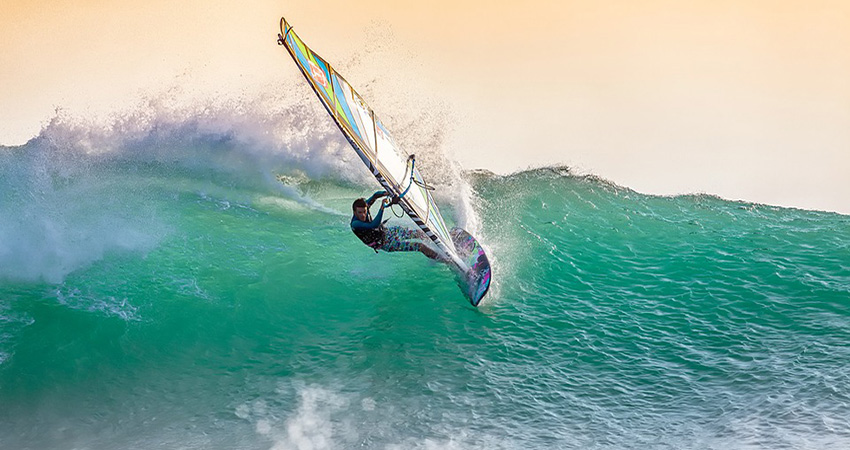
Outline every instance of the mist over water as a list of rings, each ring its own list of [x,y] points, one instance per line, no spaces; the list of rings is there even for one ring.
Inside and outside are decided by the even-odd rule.
[[[730,201],[707,195],[668,197],[647,196],[591,176],[579,176],[562,166],[502,175],[463,172],[436,150],[423,149],[423,175],[443,189],[438,200],[447,220],[472,228],[488,249],[494,268],[494,286],[480,309],[469,306],[447,269],[419,255],[374,254],[347,230],[351,200],[379,189],[336,130],[312,111],[270,98],[183,109],[154,102],[100,126],[60,116],[27,145],[0,149],[0,443],[0,447],[24,449],[81,448],[403,449],[532,448],[820,449],[850,447],[850,346],[850,220],[847,216]]]

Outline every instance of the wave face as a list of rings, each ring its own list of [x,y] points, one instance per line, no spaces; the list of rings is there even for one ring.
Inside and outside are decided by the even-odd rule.
[[[448,270],[420,255],[376,254],[361,244],[347,229],[351,201],[377,188],[333,128],[292,105],[274,114],[248,105],[243,108],[134,114],[104,127],[58,119],[25,146],[0,148],[0,448],[27,449],[78,448],[318,449],[373,448],[637,449],[656,448],[850,448],[850,217],[736,202],[709,196],[654,197],[554,166],[504,176],[458,172],[439,155],[425,155],[424,176],[441,181],[443,214],[451,221],[472,228],[490,251],[495,283],[480,309],[469,307]]]

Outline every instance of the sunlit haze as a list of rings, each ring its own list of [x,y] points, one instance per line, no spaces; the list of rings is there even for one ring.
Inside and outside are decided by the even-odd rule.
[[[0,145],[19,145],[31,139],[61,110],[75,116],[100,115],[126,108],[147,96],[165,95],[174,87],[196,98],[243,95],[298,74],[287,53],[274,43],[280,16],[285,16],[308,44],[337,67],[356,88],[369,81],[367,100],[390,124],[401,109],[432,108],[448,117],[443,149],[466,169],[487,169],[501,174],[544,165],[567,165],[583,173],[592,173],[641,192],[656,194],[705,193],[768,204],[850,213],[850,11],[850,1],[717,0],[705,1],[626,0],[417,2],[367,0],[354,3],[321,0],[222,2],[197,1],[3,1],[0,13]],[[374,65],[366,69],[351,58],[379,46]]]

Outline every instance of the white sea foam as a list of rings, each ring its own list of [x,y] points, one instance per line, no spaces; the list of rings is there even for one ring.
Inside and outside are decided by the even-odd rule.
[[[138,308],[130,303],[129,299],[125,297],[106,296],[82,293],[78,288],[69,288],[62,286],[54,292],[59,303],[73,309],[89,311],[90,312],[99,312],[111,316],[115,316],[127,321],[139,319],[138,312]]]
[[[271,89],[248,98],[199,100],[175,90],[148,99],[131,109],[104,117],[79,117],[60,111],[38,136],[22,147],[6,148],[0,153],[0,186],[7,196],[0,204],[0,278],[59,283],[75,270],[88,266],[114,251],[146,252],[156,247],[170,227],[148,200],[154,189],[216,191],[221,197],[235,196],[244,203],[244,192],[253,192],[254,201],[277,208],[290,209],[299,205],[331,214],[341,214],[337,207],[329,207],[292,186],[278,181],[278,176],[297,176],[311,180],[328,180],[365,189],[377,188],[377,184],[330,120],[303,89],[293,89],[284,96]],[[416,152],[423,173],[438,189],[435,194],[439,204],[455,212],[458,224],[478,229],[471,191],[458,166],[444,156],[439,120],[432,118],[430,122],[405,118],[395,120],[419,124],[398,134],[411,146],[423,149]]]
[[[511,448],[505,441],[466,430],[461,424],[444,424],[432,429],[434,436],[424,437],[411,437],[399,432],[395,425],[400,419],[395,412],[397,407],[384,405],[371,397],[357,398],[356,394],[345,394],[317,385],[306,385],[297,383],[293,386],[283,387],[276,392],[282,397],[289,397],[293,394],[295,404],[288,407],[280,405],[277,400],[254,400],[237,406],[235,412],[236,416],[253,424],[254,431],[259,435],[272,440],[271,450],[332,450],[358,447],[383,448],[389,450],[414,448],[430,450],[443,449],[449,450],[482,448],[482,443],[487,448]]]
[[[29,314],[12,311],[5,299],[0,299],[0,366],[13,355],[14,351],[15,338],[22,329],[36,322]]]
[[[165,230],[153,219],[145,216],[143,211],[139,214],[131,213],[130,207],[111,205],[100,196],[111,194],[107,190],[99,189],[97,193],[85,192],[79,197],[73,192],[46,192],[32,193],[29,202],[19,198],[20,203],[3,205],[0,217],[0,279],[31,281],[42,280],[51,283],[59,283],[70,273],[103,258],[105,253],[117,251],[148,251],[154,247]]]
[[[252,422],[257,433],[271,439],[274,443],[271,449],[276,450],[296,449],[301,450],[315,450],[344,448],[338,445],[336,436],[340,430],[340,426],[332,420],[331,416],[348,407],[348,402],[346,398],[329,390],[316,386],[305,386],[299,390],[297,407],[285,418],[277,417],[278,411],[271,411],[265,400],[258,400],[237,406],[235,413],[238,417]]]

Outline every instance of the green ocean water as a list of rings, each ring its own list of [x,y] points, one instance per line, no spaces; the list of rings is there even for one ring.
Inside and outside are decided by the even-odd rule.
[[[350,164],[345,143],[326,128],[318,140],[260,138],[231,121],[222,128],[209,122],[175,121],[148,127],[140,133],[54,124],[27,145],[0,149],[0,449],[409,449],[835,449],[850,448],[850,217],[730,201],[706,195],[657,198],[555,166],[502,176],[479,172],[454,176],[431,155],[431,179],[441,180],[451,194],[438,198],[449,221],[470,227],[491,253],[495,284],[479,309],[469,306],[448,269],[417,254],[376,254],[358,242],[347,228],[351,200],[378,189],[364,171],[340,176]],[[306,125],[286,121],[284,137]]]

